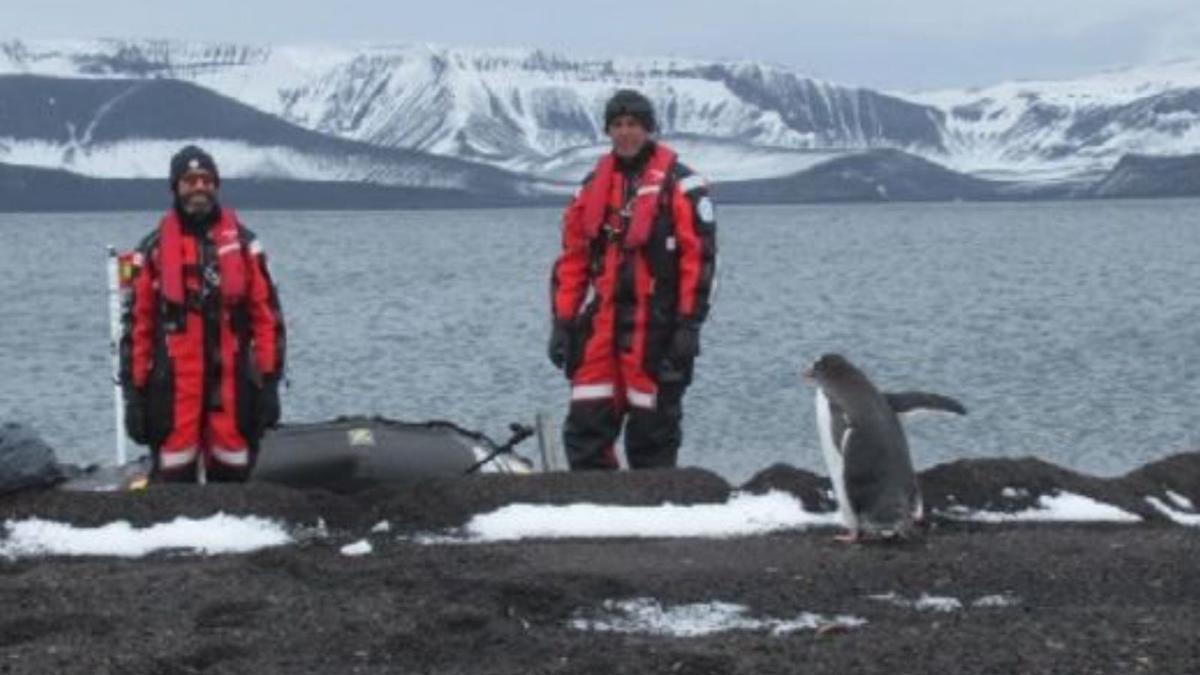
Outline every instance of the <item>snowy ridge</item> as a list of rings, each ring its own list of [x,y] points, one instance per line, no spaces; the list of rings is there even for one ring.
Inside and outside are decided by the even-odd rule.
[[[307,152],[283,146],[258,146],[226,139],[201,138],[194,140],[219,158],[221,173],[224,178],[362,182],[391,186],[419,186],[428,188],[459,189],[467,187],[467,177],[416,163],[384,163],[370,156]],[[179,149],[180,142],[173,140],[129,140],[81,147],[38,140],[23,141],[0,137],[0,162],[49,169],[64,168],[74,173],[95,178],[162,178],[173,154]]]
[[[478,194],[509,195],[538,189],[522,177],[479,164],[401,148],[385,148],[307,130],[204,87],[173,79],[118,78],[90,79],[21,75],[0,77],[0,100],[3,104],[3,125],[0,129],[0,163],[66,171],[93,178],[162,178],[171,156],[184,142],[199,143],[215,153],[227,177],[359,183],[390,187],[417,187],[427,189],[468,189]]]
[[[601,118],[604,101],[618,87],[635,87],[655,100],[664,137],[687,144],[697,169],[717,180],[745,180],[786,176],[809,167],[814,152],[832,155],[882,148],[900,149],[962,171],[986,177],[1049,180],[1096,178],[1126,154],[1173,155],[1200,152],[1200,60],[1185,60],[1100,73],[1072,80],[1011,82],[983,88],[912,93],[886,93],[813,79],[786,67],[761,63],[665,58],[575,58],[532,49],[471,49],[422,44],[274,46],[152,40],[20,41],[0,42],[0,75],[25,74],[89,79],[156,78],[186,80],[310,131],[385,148],[416,150],[478,162],[555,181],[574,182],[584,174],[595,149],[603,145]]]
[[[1033,80],[1008,82],[981,88],[933,90],[928,92],[896,93],[901,97],[946,109],[972,101],[991,99],[998,102],[1010,101],[1034,95],[1044,100],[1060,103],[1073,100],[1081,104],[1107,106],[1124,105],[1139,99],[1179,89],[1200,88],[1200,59],[1180,59],[1164,63],[1114,69],[1070,80]]]
[[[571,59],[535,50],[474,50],[421,45],[268,47],[153,41],[100,40],[75,42],[0,42],[0,74],[30,74],[69,77],[175,78],[190,81],[307,129],[385,147],[415,149],[508,167],[535,165],[564,152],[602,142],[601,117],[604,102],[617,87],[638,87],[655,100],[664,134],[783,150],[856,150],[882,146],[934,152],[941,147],[935,111],[865,89],[849,88],[809,78],[784,68],[755,63],[726,63],[676,59]],[[796,162],[784,155],[770,176],[791,172]],[[765,171],[761,155],[754,173],[729,178],[754,178]],[[738,162],[726,161],[720,168],[727,173]]]
[[[93,77],[97,78],[134,76],[182,78],[204,72],[264,63],[271,52],[267,48],[227,43],[192,43],[157,40],[128,41],[120,40],[51,40],[32,43],[14,40],[0,43],[0,74],[34,74],[59,77]]]
[[[1124,154],[1171,155],[1200,152],[1200,60],[1179,60],[1163,64],[1110,71],[1072,80],[1008,82],[980,89],[947,90],[907,95],[912,100],[941,109],[945,115],[946,162],[956,169],[975,172],[1038,171],[1049,175],[1092,174],[1112,168]]]

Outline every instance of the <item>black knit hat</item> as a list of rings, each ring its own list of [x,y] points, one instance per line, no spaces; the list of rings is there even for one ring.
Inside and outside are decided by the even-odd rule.
[[[652,103],[646,96],[634,90],[628,89],[623,89],[617,91],[606,104],[604,118],[606,131],[617,117],[628,115],[639,121],[648,132],[654,132],[656,128],[656,120]]]
[[[175,191],[179,179],[190,170],[205,170],[213,175],[215,185],[220,186],[220,176],[215,162],[211,155],[195,145],[188,145],[180,150],[172,157],[170,165],[170,182],[171,190]]]

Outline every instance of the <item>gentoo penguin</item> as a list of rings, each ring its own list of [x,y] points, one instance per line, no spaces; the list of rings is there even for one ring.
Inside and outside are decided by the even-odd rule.
[[[923,507],[906,436],[897,415],[918,410],[930,410],[966,414],[965,406],[951,398],[922,392],[882,394],[861,371],[840,354],[824,354],[803,375],[817,384],[816,405],[818,430],[831,480],[847,534],[838,539],[855,542],[863,533],[887,538],[910,535],[915,520],[923,518]]]

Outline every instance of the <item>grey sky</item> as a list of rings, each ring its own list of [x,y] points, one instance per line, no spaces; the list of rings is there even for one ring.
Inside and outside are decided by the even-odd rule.
[[[1200,55],[1200,2],[1193,0],[825,0],[818,2],[766,0],[716,0],[617,2],[494,0],[490,2],[370,0],[108,0],[104,1],[0,0],[0,38],[166,37],[182,39],[227,40],[277,44],[345,41],[428,42],[461,46],[534,46],[575,55],[667,55],[706,58],[765,60],[792,66],[806,73],[843,83],[895,89],[991,84],[1002,80],[1069,77],[1112,67]]]

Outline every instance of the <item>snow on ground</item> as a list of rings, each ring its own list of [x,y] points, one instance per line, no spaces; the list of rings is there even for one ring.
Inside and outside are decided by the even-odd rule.
[[[1009,594],[993,594],[980,597],[973,601],[970,606],[978,608],[993,608],[1013,606],[1020,602],[1019,598]]]
[[[894,592],[883,594],[869,595],[870,599],[902,607],[910,608],[920,611],[952,612],[963,609],[962,602],[953,597],[933,596],[923,593],[918,599],[910,600]]]
[[[581,503],[566,505],[513,504],[474,517],[454,536],[420,536],[412,540],[422,544],[503,542],[527,539],[584,538],[720,538],[761,535],[777,531],[839,526],[838,512],[813,513],[805,510],[801,502],[790,494],[775,491],[762,495],[736,494],[725,503],[692,505],[618,506]],[[178,550],[207,555],[245,552],[293,543],[296,537],[308,536],[302,528],[287,529],[282,523],[254,516],[238,517],[220,514],[201,520],[182,518],[138,530],[123,520],[91,529],[38,519],[5,522],[0,533],[0,556],[9,558],[53,555],[138,557],[165,550]],[[1037,507],[1014,513],[971,510],[956,506],[941,514],[959,520],[989,523],[1041,521],[1138,523],[1141,517],[1080,495],[1063,493],[1040,496]],[[1155,497],[1147,497],[1147,502],[1179,524],[1200,526],[1200,514],[1181,512]],[[367,555],[374,549],[365,538],[342,547],[341,554],[349,556]],[[371,533],[386,533],[391,527],[383,520],[371,528]],[[328,536],[323,523],[319,523],[311,536]],[[915,601],[938,607],[938,598]]]
[[[173,521],[137,529],[125,521],[119,521],[98,527],[76,527],[68,524],[34,518],[20,521],[5,521],[3,528],[4,535],[0,540],[0,557],[12,558],[40,556],[102,556],[139,557],[160,551],[183,551],[205,555],[252,552],[264,548],[286,545],[294,541],[287,530],[278,522],[254,516],[240,517],[220,513],[205,519],[177,518]]]
[[[1185,510],[1194,511],[1195,507],[1190,499],[1176,492],[1169,490],[1166,491],[1166,496],[1179,507]]]
[[[763,495],[740,494],[721,504],[638,506],[614,506],[583,503],[564,505],[511,504],[489,513],[476,515],[457,534],[450,536],[420,536],[414,540],[424,544],[505,542],[524,539],[666,537],[703,537],[716,538],[758,535],[783,530],[841,526],[837,512],[809,513],[794,496],[776,491]],[[1040,496],[1037,507],[1019,512],[976,511],[963,507],[952,507],[938,514],[951,519],[987,523],[1028,522],[1102,522],[1135,523],[1142,517],[1084,496],[1065,492]]]
[[[1147,502],[1174,522],[1181,525],[1194,526],[1200,526],[1200,514],[1194,513],[1189,513],[1173,508],[1161,500],[1156,497],[1150,496],[1145,498]]]
[[[977,511],[962,507],[954,507],[940,512],[940,515],[957,520],[993,523],[1042,521],[1051,522],[1113,522],[1124,523],[1141,522],[1141,517],[1105,503],[1099,502],[1088,497],[1067,492],[1051,495],[1043,495],[1039,498],[1037,507],[1018,512]]]
[[[577,630],[680,637],[698,637],[726,631],[769,631],[773,635],[781,635],[801,630],[815,630],[830,627],[855,628],[866,624],[866,620],[849,616],[829,617],[808,612],[801,613],[793,619],[755,618],[748,616],[748,608],[742,605],[722,602],[700,603],[665,607],[653,598],[635,598],[628,600],[608,600],[603,603],[601,612],[587,617],[578,612],[568,625]]]
[[[963,602],[956,598],[943,596],[934,596],[923,593],[916,599],[909,599],[894,592],[870,595],[870,599],[920,611],[952,612],[961,610],[965,607]],[[977,608],[996,608],[1016,605],[1020,600],[1014,596],[1006,594],[994,594],[982,596],[970,602],[970,607]]]
[[[341,547],[340,552],[342,555],[350,557],[358,557],[370,554],[374,550],[371,544],[367,539],[363,539]]]
[[[726,503],[684,506],[669,504],[657,506],[616,506],[585,503],[558,506],[550,505],[512,504],[490,513],[475,516],[462,530],[469,542],[510,541],[531,538],[700,537],[731,537],[761,534],[781,530],[836,526],[838,521],[837,513],[812,513],[804,510],[802,503],[790,494],[775,491],[764,495],[735,495]]]

